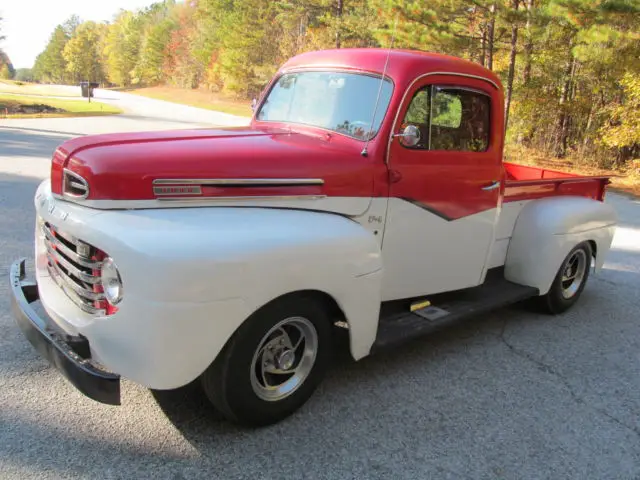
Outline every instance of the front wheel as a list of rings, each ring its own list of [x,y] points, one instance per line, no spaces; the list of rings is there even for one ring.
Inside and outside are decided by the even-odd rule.
[[[560,267],[548,293],[538,298],[539,304],[547,313],[558,314],[567,310],[576,303],[586,285],[589,276],[592,260],[592,250],[589,242],[585,242],[578,245],[571,250]]]
[[[294,413],[310,398],[323,377],[330,361],[332,332],[330,319],[321,303],[311,297],[288,296],[267,305],[250,317],[238,330],[217,358],[202,376],[202,383],[206,394],[215,407],[230,420],[241,424],[258,426],[275,423]]]

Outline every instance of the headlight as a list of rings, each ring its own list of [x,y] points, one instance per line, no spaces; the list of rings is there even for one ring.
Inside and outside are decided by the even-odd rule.
[[[122,291],[123,293],[122,281],[115,262],[108,256],[103,262],[101,272],[101,279],[105,297],[108,302],[112,305],[118,304],[122,299]]]

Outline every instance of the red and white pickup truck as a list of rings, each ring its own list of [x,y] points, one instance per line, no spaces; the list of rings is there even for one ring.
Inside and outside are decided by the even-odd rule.
[[[503,89],[497,76],[477,64],[446,56],[411,51],[367,49],[344,49],[300,54],[283,65],[262,95],[249,126],[87,136],[66,141],[54,152],[50,177],[36,190],[35,283],[25,280],[25,259],[16,260],[10,272],[15,320],[31,343],[80,391],[99,402],[119,405],[121,376],[153,389],[173,389],[199,379],[210,401],[231,420],[253,425],[274,423],[293,413],[311,396],[331,361],[336,329],[347,329],[352,357],[357,360],[377,351],[480,313],[528,299],[555,313],[563,312],[579,299],[591,271],[602,268],[618,220],[613,208],[604,202],[607,177],[585,177],[503,163]],[[31,303],[40,300],[47,314],[39,317]]]

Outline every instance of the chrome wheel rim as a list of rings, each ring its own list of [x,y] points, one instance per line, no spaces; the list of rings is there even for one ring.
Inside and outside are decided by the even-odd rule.
[[[587,256],[584,250],[576,250],[569,258],[565,264],[562,274],[561,282],[562,290],[562,294],[565,299],[569,299],[575,295],[579,289],[584,279],[587,269]]]
[[[266,401],[280,401],[294,393],[303,383],[310,373],[316,360],[318,344],[318,337],[316,329],[310,321],[303,317],[292,317],[284,320],[275,325],[261,340],[253,356],[250,375],[253,391],[260,398]]]

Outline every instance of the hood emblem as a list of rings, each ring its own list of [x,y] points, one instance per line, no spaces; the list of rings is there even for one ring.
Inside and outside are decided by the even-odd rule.
[[[153,191],[156,196],[162,196],[185,195],[202,195],[202,188],[198,185],[184,185],[182,186],[176,185],[174,186],[154,186]]]

